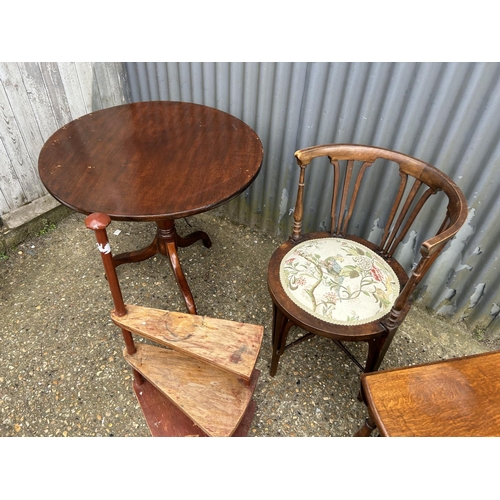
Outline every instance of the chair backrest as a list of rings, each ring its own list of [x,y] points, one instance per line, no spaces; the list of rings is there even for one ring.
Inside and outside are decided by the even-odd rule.
[[[435,193],[442,192],[447,198],[447,206],[443,221],[435,235],[423,242],[420,249],[421,258],[412,271],[412,275],[397,300],[394,309],[398,310],[402,308],[417,285],[447,242],[456,234],[467,218],[467,205],[464,195],[455,183],[442,172],[430,164],[395,151],[371,146],[348,144],[330,144],[309,147],[299,150],[294,154],[301,170],[294,216],[294,224],[291,239],[297,241],[301,239],[301,232],[304,204],[305,170],[314,158],[328,157],[333,168],[333,189],[331,211],[331,235],[339,237],[349,237],[349,224],[365,174],[376,160],[385,160],[399,166],[398,170],[400,181],[395,198],[387,201],[391,206],[388,218],[385,222],[380,241],[376,244],[378,253],[386,260],[392,259],[396,250],[407,234],[425,204]]]

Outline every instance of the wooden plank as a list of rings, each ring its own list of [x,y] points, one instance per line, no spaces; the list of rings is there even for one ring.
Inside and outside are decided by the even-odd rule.
[[[113,105],[120,105],[126,103],[123,86],[124,80],[124,74],[123,63],[119,62],[108,62],[105,67],[109,84],[107,90],[110,92]]]
[[[16,115],[23,114],[23,108],[18,108],[15,115],[5,88],[5,84],[12,86],[12,82],[4,80],[6,67],[4,63],[0,63],[0,137],[3,143],[7,155],[10,160],[12,168],[10,175],[14,180],[14,172],[22,192],[23,204],[44,195],[46,192],[39,180],[38,175],[35,171],[35,167],[16,119]],[[16,197],[21,196],[19,189],[14,190]],[[9,168],[8,163],[5,167]]]
[[[66,93],[64,86],[59,66],[57,63],[45,62],[47,63],[39,63],[44,83],[48,93],[58,129],[72,120],[72,116],[68,100],[68,96],[72,96],[70,92]]]
[[[130,93],[124,64],[119,62],[99,62],[95,63],[59,63],[67,94],[74,97],[69,101],[79,105],[74,109],[73,116],[78,117],[96,110],[123,104],[130,101]]]
[[[201,430],[198,426],[181,411],[164,395],[149,382],[146,379],[143,384],[138,386],[134,380],[133,388],[144,415],[148,427],[153,437],[207,437],[206,433]]]
[[[125,103],[124,89],[126,77],[122,63],[102,63],[99,71],[94,75],[91,63],[60,63],[0,62],[0,213],[6,213],[47,194],[46,190],[39,179],[37,166],[38,156],[44,141],[58,128],[75,118],[102,107],[101,97],[98,90],[98,83],[105,90],[107,102],[111,105]],[[98,104],[92,107],[93,98]]]
[[[381,435],[395,436],[500,436],[500,352],[495,352],[453,359],[427,364],[366,374],[362,376],[362,381],[368,403]]]
[[[133,388],[144,415],[147,424],[153,437],[209,437],[199,427],[182,412],[165,396],[155,388],[152,384],[145,380],[143,384],[139,386],[134,381]],[[256,408],[256,403],[252,399],[243,418],[232,437],[247,437]]]
[[[166,346],[194,357],[249,381],[255,366],[262,342],[264,328],[259,325],[254,325],[208,317],[131,305],[126,305],[127,315],[119,317],[112,311],[111,317],[115,324],[120,327]]]
[[[255,369],[249,385],[245,385],[242,380],[224,372],[175,351],[145,344],[136,344],[137,352],[133,355],[129,355],[125,349],[124,354],[126,361],[160,391],[209,436],[218,437],[229,436],[233,434],[243,418],[254,392],[259,373]]]
[[[29,155],[31,167],[32,166],[30,174],[36,179],[35,171],[37,163],[38,155],[43,145],[43,139],[37,121],[30,103],[28,95],[19,67],[17,63],[6,63],[0,62],[0,79],[2,80],[11,110]]]
[[[119,91],[117,95],[117,99],[119,100],[119,104],[123,104],[132,102],[132,97],[131,90],[126,67],[126,63],[118,62],[120,63],[115,63],[116,67],[118,86]]]
[[[55,119],[54,113],[47,89],[39,64],[27,62],[18,64],[19,71],[34,115],[42,141],[45,142],[59,127]]]
[[[90,113],[95,110],[102,108],[102,104],[98,90],[95,81],[93,67],[93,62],[84,62],[78,63],[75,64],[79,79],[86,109],[87,109],[86,114]]]
[[[58,65],[61,77],[64,87],[64,91],[67,97],[71,113],[72,119],[76,119],[93,111],[92,103],[93,101],[93,79],[92,66],[90,62],[60,62]],[[100,105],[94,109],[100,109]]]
[[[10,207],[4,194],[2,190],[2,186],[1,181],[2,183],[1,175],[0,177],[0,217],[6,213],[8,213],[10,209]],[[1,169],[1,165],[0,163],[0,167]]]
[[[93,76],[94,80],[93,85],[93,94],[97,86],[102,106],[102,108],[106,108],[115,106],[115,93],[118,91],[110,80],[109,74],[107,68],[109,63],[99,62],[95,62],[93,65]]]
[[[12,163],[5,149],[2,137],[2,122],[0,119],[0,189],[2,193],[2,196],[0,200],[0,216],[23,205],[26,201],[21,185]]]

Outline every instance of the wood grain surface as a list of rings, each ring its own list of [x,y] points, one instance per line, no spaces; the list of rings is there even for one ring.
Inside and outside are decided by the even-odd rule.
[[[500,352],[493,352],[416,366],[361,375],[368,406],[381,434],[387,436],[500,436]]]
[[[258,370],[254,371],[249,385],[244,384],[242,380],[214,367],[172,350],[152,346],[144,344],[136,344],[137,352],[133,355],[129,355],[125,349],[124,354],[126,361],[160,391],[165,395],[198,426],[209,436],[220,437],[232,435],[240,423],[251,400],[258,377]]]
[[[132,305],[126,305],[127,315],[119,317],[113,311],[110,316],[116,325],[127,330],[186,354],[243,378],[249,380],[255,366],[262,342],[264,328],[261,326],[177,312],[167,311]]]
[[[37,162],[40,151],[45,141],[58,129],[72,120],[93,110],[101,109],[103,105],[112,106],[126,103],[125,97],[127,88],[124,81],[124,63],[106,63],[72,62],[61,63],[47,62],[0,62],[0,216],[48,194],[38,176]]]
[[[242,121],[217,109],[191,103],[163,101],[152,101],[115,106],[86,115],[65,125],[49,138],[40,153],[38,166],[41,180],[50,193],[63,204],[81,213],[104,212],[114,219],[131,220],[149,220],[172,219],[196,214],[225,203],[248,187],[259,172],[263,156],[262,144],[256,133]]]
[[[153,437],[209,437],[197,425],[182,412],[165,396],[156,389],[152,384],[146,380],[139,386],[134,383],[133,388],[144,415],[147,424]],[[247,437],[256,408],[256,403],[252,400],[249,405],[242,420],[232,435],[232,437]]]

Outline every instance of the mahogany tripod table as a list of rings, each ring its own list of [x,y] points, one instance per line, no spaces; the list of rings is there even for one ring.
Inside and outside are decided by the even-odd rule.
[[[134,103],[103,109],[72,121],[53,134],[44,145],[39,156],[39,171],[42,182],[53,197],[73,210],[86,214],[100,212],[108,215],[113,220],[138,221],[154,221],[157,226],[157,233],[152,243],[144,249],[113,256],[114,267],[126,263],[143,261],[158,253],[168,257],[189,313],[196,314],[196,308],[192,294],[180,264],[177,248],[188,246],[201,239],[206,248],[211,247],[211,240],[205,232],[197,231],[183,238],[176,232],[175,219],[198,214],[219,206],[243,192],[257,176],[262,163],[263,149],[259,137],[248,125],[231,115],[216,109],[192,103],[160,101]]]

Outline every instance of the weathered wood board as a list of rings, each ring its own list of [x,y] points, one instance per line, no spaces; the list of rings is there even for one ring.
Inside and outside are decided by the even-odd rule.
[[[0,216],[18,208],[47,194],[46,190],[40,182],[37,165],[39,153],[44,142],[58,129],[70,121],[93,111],[107,107],[126,103],[129,92],[124,64],[111,62],[102,63],[80,62],[0,62]]]
[[[173,350],[142,344],[136,343],[137,352],[131,356],[124,350],[124,356],[127,362],[168,398],[198,426],[209,436],[217,437],[232,436],[246,412],[256,386],[259,372],[255,369],[248,385],[238,378],[218,369]]]
[[[214,366],[249,380],[255,366],[262,342],[264,328],[259,325],[254,325],[209,317],[162,310],[133,305],[126,305],[127,315],[120,317],[112,312],[111,317],[115,324],[120,327],[178,351],[186,353]]]

